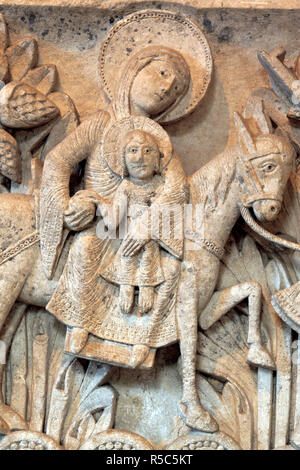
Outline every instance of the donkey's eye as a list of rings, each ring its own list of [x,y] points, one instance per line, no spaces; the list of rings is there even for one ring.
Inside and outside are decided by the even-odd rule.
[[[270,172],[274,170],[276,168],[275,165],[270,164],[265,167],[265,171]]]
[[[272,162],[269,162],[264,164],[259,168],[265,173],[270,173],[274,171],[277,167],[277,165]]]

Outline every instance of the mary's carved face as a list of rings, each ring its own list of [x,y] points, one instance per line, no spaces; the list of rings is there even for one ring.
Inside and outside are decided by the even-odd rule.
[[[156,116],[169,108],[185,90],[185,85],[182,78],[172,65],[165,61],[154,60],[147,65],[137,74],[131,88],[131,100],[138,112],[150,116]]]

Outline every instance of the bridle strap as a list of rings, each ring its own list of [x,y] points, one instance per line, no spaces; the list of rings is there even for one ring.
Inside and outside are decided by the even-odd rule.
[[[300,244],[284,239],[268,231],[263,227],[258,224],[253,218],[249,209],[241,205],[240,208],[241,215],[244,220],[249,227],[262,238],[278,245],[288,248],[288,249],[300,251]]]
[[[273,200],[280,203],[283,202],[278,199],[278,197],[270,193],[266,193],[263,191],[263,187],[254,167],[251,160],[253,160],[262,157],[267,156],[270,154],[261,155],[257,155],[254,157],[246,159],[243,155],[239,154],[238,157],[240,163],[243,170],[243,174],[244,184],[246,189],[246,193],[242,199],[243,205],[246,207],[250,207],[254,203],[261,200]]]
[[[245,188],[247,193],[254,194],[259,194],[263,193],[263,189],[262,185],[252,164],[250,160],[245,161],[245,160],[242,155],[239,155],[238,157],[241,167],[243,171],[243,176]]]
[[[252,195],[246,194],[242,197],[242,204],[246,207],[251,207],[255,202],[263,200],[272,200],[277,202],[281,204],[283,202],[277,197],[279,196],[276,196],[271,193],[258,192]]]

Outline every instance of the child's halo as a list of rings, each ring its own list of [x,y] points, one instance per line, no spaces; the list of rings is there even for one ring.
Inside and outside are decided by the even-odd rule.
[[[115,122],[104,134],[102,150],[104,158],[112,172],[122,177],[123,172],[122,159],[120,153],[120,143],[125,135],[132,130],[139,130],[144,132],[153,136],[158,145],[161,156],[160,163],[160,170],[162,171],[168,164],[172,156],[172,144],[168,134],[158,123],[146,117],[140,116],[132,116]]]

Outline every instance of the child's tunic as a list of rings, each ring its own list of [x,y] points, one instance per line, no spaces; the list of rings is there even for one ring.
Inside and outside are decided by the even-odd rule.
[[[109,281],[120,285],[143,286],[156,286],[162,283],[165,279],[162,270],[160,260],[160,250],[157,242],[150,240],[135,256],[126,257],[122,255],[123,242],[120,247],[111,263],[106,269],[100,271],[101,276]],[[128,229],[141,214],[141,212],[148,210],[157,194],[163,187],[162,177],[154,176],[151,181],[143,185],[136,184],[129,180],[123,180],[115,194],[114,203],[115,212],[118,205],[121,207],[125,204],[126,208],[127,225]]]

